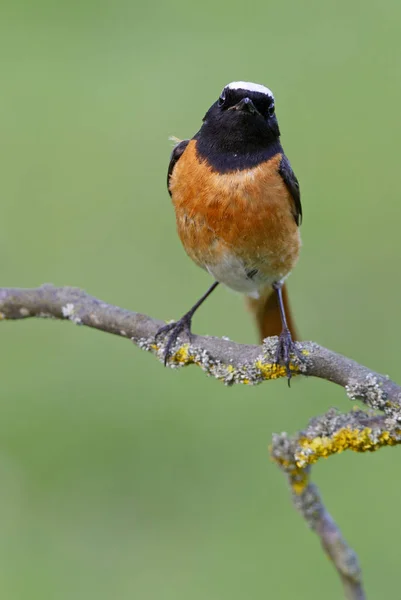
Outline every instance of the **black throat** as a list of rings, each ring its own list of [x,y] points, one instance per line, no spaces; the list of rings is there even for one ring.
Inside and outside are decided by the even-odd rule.
[[[280,141],[278,125],[276,119],[273,127],[266,127],[265,124],[253,119],[247,115],[241,116],[233,110],[231,115],[228,111],[220,119],[207,115],[203,125],[194,138],[197,142],[196,146],[199,157],[207,161],[214,170],[220,173],[248,169],[256,166],[283,151]]]

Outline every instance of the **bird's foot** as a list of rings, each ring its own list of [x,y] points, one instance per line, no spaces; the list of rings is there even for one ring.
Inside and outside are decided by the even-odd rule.
[[[184,333],[191,341],[192,335],[191,330],[192,312],[185,314],[182,318],[175,322],[170,323],[160,328],[155,335],[155,339],[161,336],[168,336],[164,350],[164,365],[166,366],[169,359],[172,353],[171,351],[179,336]]]
[[[278,341],[275,357],[275,365],[285,365],[288,384],[290,387],[290,381],[292,376],[290,366],[290,358],[291,354],[295,355],[299,360],[302,360],[302,355],[296,346],[288,329],[284,329],[280,335]]]

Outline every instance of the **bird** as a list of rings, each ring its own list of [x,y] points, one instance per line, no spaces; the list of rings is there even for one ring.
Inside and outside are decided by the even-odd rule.
[[[252,82],[234,81],[225,86],[220,95],[205,114],[199,131],[190,139],[178,140],[172,151],[168,168],[167,187],[174,207],[178,234],[186,252],[193,261],[213,277],[214,282],[206,292],[182,318],[160,328],[155,336],[165,335],[164,364],[168,362],[177,339],[183,334],[190,336],[193,315],[219,284],[245,295],[249,309],[254,315],[261,340],[274,335],[279,336],[274,363],[285,366],[288,384],[291,378],[290,359],[292,354],[300,355],[295,345],[297,334],[289,306],[285,282],[298,260],[301,244],[299,229],[302,218],[302,210],[299,184],[281,144],[273,92],[266,86]]]

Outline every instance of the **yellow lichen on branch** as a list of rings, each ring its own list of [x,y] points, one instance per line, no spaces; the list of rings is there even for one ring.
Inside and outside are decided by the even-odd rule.
[[[351,450],[357,452],[372,452],[384,446],[392,446],[401,443],[401,429],[395,429],[394,431],[384,430],[379,433],[368,427],[361,429],[345,427],[334,433],[331,437],[327,436],[320,436],[310,439],[303,437],[298,440],[298,445],[299,449],[294,456],[296,463],[300,469],[317,462],[321,458],[327,458],[333,454],[337,454],[346,450]]]
[[[285,471],[288,477],[290,485],[295,495],[300,495],[305,489],[309,482],[309,473],[308,469],[301,468],[296,464],[295,460],[289,460],[279,456],[273,456],[273,460],[279,465],[281,469]]]
[[[286,367],[275,363],[267,362],[260,360],[255,363],[255,365],[260,371],[262,375],[264,380],[272,380],[281,378],[287,375]],[[292,363],[290,363],[290,371],[293,376],[299,374],[300,371],[298,367]]]
[[[176,368],[192,365],[197,365],[207,374],[221,381],[226,385],[230,385],[238,383],[248,385],[256,385],[264,381],[285,378],[287,374],[286,367],[272,362],[271,353],[262,352],[253,360],[243,364],[239,367],[229,361],[218,360],[205,350],[201,350],[196,346],[190,343],[183,343],[179,342],[167,362],[167,367]],[[150,340],[143,339],[138,342],[140,347],[155,354],[160,360],[164,361],[164,343],[155,342],[154,339]],[[300,375],[305,367],[296,359],[290,364],[291,375]]]
[[[398,420],[389,420],[385,421],[380,417],[355,409],[347,414],[342,414],[333,409],[326,414],[311,420],[306,430],[292,437],[285,434],[275,435],[270,452],[273,460],[286,474],[294,496],[301,496],[310,485],[310,476],[311,466],[321,458],[327,458],[334,454],[338,454],[346,450],[351,450],[355,452],[373,452],[385,446],[393,446],[401,443],[401,427]]]

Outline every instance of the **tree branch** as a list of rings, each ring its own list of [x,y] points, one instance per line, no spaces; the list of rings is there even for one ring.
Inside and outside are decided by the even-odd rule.
[[[155,342],[155,334],[164,323],[148,316],[105,303],[76,288],[68,287],[57,287],[47,284],[35,289],[13,288],[0,288],[0,319],[12,320],[33,317],[62,319],[127,338],[143,349],[151,352],[162,359],[164,340]],[[228,384],[240,383],[251,384],[286,376],[285,368],[273,364],[277,338],[268,338],[263,346],[239,344],[224,338],[194,335],[191,341],[183,339],[176,347],[168,366],[174,367],[196,364],[209,374]],[[297,345],[305,358],[302,363],[295,358],[292,367],[293,374],[320,377],[344,387],[350,399],[362,400],[366,405],[392,415],[398,412],[401,405],[401,388],[387,377],[374,372],[354,361],[312,342],[304,342]]]
[[[359,452],[374,451],[383,446],[398,444],[401,440],[401,428],[396,420],[375,415],[359,410],[354,410],[344,416],[333,409],[322,416],[312,419],[307,428],[292,437],[285,433],[274,435],[271,450],[272,458],[286,475],[290,486],[293,503],[310,527],[319,537],[323,548],[338,572],[343,585],[346,598],[350,600],[363,600],[365,597],[362,585],[361,571],[356,554],[348,545],[323,503],[317,488],[310,480],[311,465],[321,458],[326,458],[335,453],[350,449]]]
[[[377,450],[383,446],[401,444],[401,387],[385,376],[378,374],[350,359],[311,342],[297,343],[303,358],[302,362],[294,356],[291,368],[292,374],[322,378],[342,386],[351,400],[361,400],[368,408],[384,413],[380,415],[358,410],[342,415],[333,410],[311,420],[307,428],[290,438],[286,433],[274,436],[271,452],[274,460],[285,473],[290,485],[294,503],[308,524],[319,536],[323,547],[339,573],[346,596],[351,600],[363,600],[364,596],[357,557],[344,540],[339,529],[325,508],[316,487],[310,480],[311,465],[320,459],[347,450],[361,452]],[[11,320],[37,317],[67,320],[129,339],[141,348],[152,353],[162,361],[165,339],[155,340],[155,334],[164,323],[153,318],[105,303],[76,288],[44,285],[36,289],[0,288],[0,320]],[[203,371],[228,385],[240,383],[253,385],[266,380],[287,376],[285,367],[274,365],[277,338],[267,338],[262,347],[235,343],[227,339],[194,335],[191,340],[179,340],[169,361],[169,366],[176,367],[192,364],[200,366]]]

